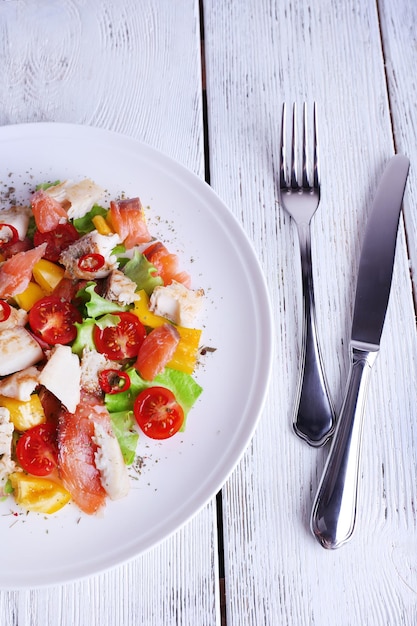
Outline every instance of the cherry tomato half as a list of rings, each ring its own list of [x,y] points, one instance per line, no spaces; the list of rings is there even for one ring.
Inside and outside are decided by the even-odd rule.
[[[101,329],[97,326],[94,326],[93,337],[97,350],[112,360],[118,360],[129,359],[137,356],[139,349],[145,338],[147,331],[136,315],[128,312],[118,312],[112,314],[120,318],[119,324]]]
[[[69,223],[58,224],[55,229],[41,233],[40,231],[36,230],[34,236],[34,245],[37,246],[46,243],[47,245],[44,257],[46,259],[53,262],[57,262],[63,250],[79,239],[79,233],[72,224],[68,222]]]
[[[120,393],[126,391],[130,388],[131,383],[129,375],[125,372],[115,369],[104,369],[99,374],[99,383],[100,387],[104,393],[113,394]]]
[[[29,312],[29,324],[34,334],[51,345],[60,344],[68,344],[76,338],[77,332],[76,328],[74,324],[82,321],[82,317],[79,311],[70,302],[61,300],[54,296],[47,296],[37,301]]]
[[[56,439],[56,432],[54,424],[41,424],[31,428],[24,433],[17,442],[16,451],[17,460],[23,469],[29,473],[36,476],[45,476],[51,473],[57,465],[58,461],[58,451]]]
[[[135,418],[139,426],[148,437],[155,439],[165,439],[170,437],[177,433],[183,424],[184,418],[183,410],[170,390],[163,387],[154,386],[144,390],[137,397],[134,404],[134,412]]]

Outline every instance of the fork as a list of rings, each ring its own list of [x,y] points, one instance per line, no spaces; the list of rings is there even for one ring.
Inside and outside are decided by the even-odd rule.
[[[303,302],[301,358],[299,379],[294,412],[293,426],[296,434],[312,446],[317,447],[324,445],[331,436],[335,425],[335,411],[328,391],[318,339],[313,285],[310,222],[320,203],[320,193],[317,132],[317,106],[314,102],[313,115],[313,171],[308,173],[309,165],[307,158],[307,104],[303,106],[302,150],[302,183],[298,183],[297,140],[297,112],[295,102],[293,108],[291,155],[291,166],[288,180],[286,160],[286,106],[284,102],[282,112],[281,140],[280,149],[280,198],[282,206],[295,222],[300,246]]]

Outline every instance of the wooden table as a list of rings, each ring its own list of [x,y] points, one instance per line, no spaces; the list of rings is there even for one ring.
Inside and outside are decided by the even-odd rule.
[[[51,121],[91,125],[124,133],[166,153],[209,182],[245,228],[262,263],[269,284],[276,329],[274,370],[267,400],[254,440],[219,494],[181,530],[150,551],[113,570],[65,586],[0,592],[0,623],[4,626],[129,626],[208,625],[380,626],[417,624],[417,342],[415,318],[417,231],[417,127],[416,38],[417,6],[414,0],[229,0],[25,0],[5,0],[0,3],[0,124]],[[328,449],[312,449],[293,435],[291,423],[300,345],[300,271],[295,228],[278,203],[277,178],[281,102],[318,101],[321,151],[322,203],[313,223],[313,251],[318,323],[329,384],[337,409],[342,401],[349,363],[348,346],[360,247],[371,200],[386,161],[396,152],[407,154],[412,162],[399,234],[391,298],[379,357],[372,376],[366,410],[357,527],[352,541],[337,551],[324,551],[311,535],[308,525],[312,502]],[[7,154],[1,154],[2,167],[7,169]]]

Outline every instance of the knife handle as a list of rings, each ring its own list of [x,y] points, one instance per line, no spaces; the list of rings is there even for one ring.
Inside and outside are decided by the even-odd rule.
[[[352,357],[345,396],[340,415],[336,427],[328,457],[313,506],[311,518],[311,530],[321,545],[327,549],[334,549],[339,547],[349,540],[355,527],[359,469],[361,452],[364,409],[371,369],[377,356],[377,351],[369,351],[352,345]]]

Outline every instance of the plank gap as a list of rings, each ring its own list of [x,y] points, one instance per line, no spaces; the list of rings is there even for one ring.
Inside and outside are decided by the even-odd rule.
[[[218,550],[218,560],[219,582],[220,605],[221,617],[221,626],[227,626],[226,615],[226,604],[225,581],[224,545],[223,518],[223,504],[222,493],[220,490],[216,496],[217,524]]]
[[[387,67],[386,62],[387,64],[385,45],[382,26],[381,13],[379,4],[379,0],[376,0],[376,4],[377,20],[379,32],[380,43],[382,59],[384,76],[388,105],[388,111],[390,118],[390,122],[392,138],[393,140],[394,152],[397,153],[397,144],[395,135],[395,131],[392,108],[391,104],[390,89]]]
[[[203,118],[203,131],[204,153],[204,161],[205,181],[210,185],[210,157],[209,144],[208,121],[208,112],[206,86],[206,71],[205,48],[204,11],[203,0],[199,0],[199,11],[200,33],[201,61],[202,98]]]
[[[210,157],[208,119],[208,113],[206,83],[205,37],[203,0],[199,0],[200,45],[201,47],[201,65],[203,124],[204,158],[204,172],[206,184],[210,184]],[[219,587],[220,605],[221,626],[227,626],[226,617],[225,571],[224,558],[223,510],[222,493],[220,490],[216,496],[217,539],[218,553],[218,566],[219,578],[218,583]]]

